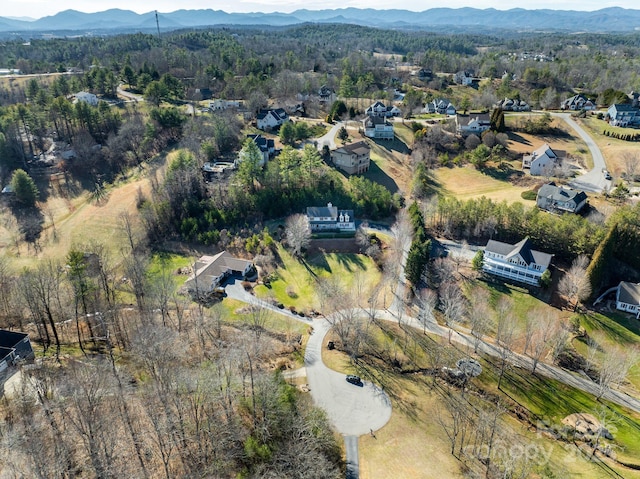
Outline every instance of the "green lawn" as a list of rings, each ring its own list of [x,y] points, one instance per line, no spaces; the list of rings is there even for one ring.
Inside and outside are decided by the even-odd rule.
[[[181,274],[177,274],[178,270],[182,268],[187,268],[193,265],[192,258],[174,253],[158,252],[151,257],[151,261],[146,272],[152,277],[162,274],[163,269],[167,272],[172,275],[173,281],[177,288],[182,286],[188,277],[188,275]]]
[[[271,297],[288,307],[293,306],[299,311],[306,311],[319,308],[315,290],[318,279],[333,276],[340,278],[345,288],[351,290],[359,281],[364,284],[365,291],[374,287],[380,280],[381,274],[373,261],[368,257],[363,255],[340,253],[321,254],[302,260],[296,260],[281,246],[278,250],[282,263],[276,270],[277,279],[271,282],[270,289],[263,285],[259,285],[254,288],[256,296],[264,298]]]

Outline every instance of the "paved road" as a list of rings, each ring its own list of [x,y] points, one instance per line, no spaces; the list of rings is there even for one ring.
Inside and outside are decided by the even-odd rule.
[[[552,113],[552,116],[563,119],[583,140],[589,149],[592,156],[594,165],[592,170],[572,180],[569,184],[572,188],[580,189],[586,191],[600,193],[605,189],[611,188],[611,181],[605,179],[603,172],[606,168],[606,164],[603,156],[598,146],[587,132],[572,118],[570,113]]]
[[[118,85],[117,90],[117,94],[123,97],[127,98],[127,100],[135,102],[143,102],[145,98],[141,95],[136,94],[126,91],[122,89],[122,85]]]
[[[345,436],[344,441],[345,439],[346,455],[347,459],[346,464],[346,479],[359,479],[359,465],[358,442],[358,436]]]

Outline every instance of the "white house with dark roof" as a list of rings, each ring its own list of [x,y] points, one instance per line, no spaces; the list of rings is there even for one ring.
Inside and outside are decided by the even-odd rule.
[[[307,207],[306,214],[309,221],[311,232],[331,231],[350,232],[355,232],[355,218],[352,210],[341,210],[329,203],[323,207]]]
[[[215,288],[221,285],[230,276],[235,275],[244,278],[252,271],[254,267],[251,261],[233,257],[230,253],[223,251],[213,256],[203,256],[199,258],[195,264],[193,274],[185,281],[185,286],[190,292],[199,294],[211,292]]]
[[[394,133],[394,126],[385,117],[377,116],[368,116],[363,120],[364,134],[369,138],[393,140],[395,136]]]
[[[638,320],[640,317],[640,284],[622,281],[619,285],[616,294],[616,309],[634,314]]]
[[[332,151],[331,152],[331,160],[337,167],[349,174],[360,174],[368,171],[370,164],[370,151],[371,149],[367,143],[363,141],[345,145]]]
[[[475,134],[479,136],[485,131],[489,130],[491,126],[490,115],[486,113],[485,114],[465,115],[456,115],[456,125],[458,133],[464,136]]]
[[[401,110],[394,106],[393,105],[389,106],[380,101],[376,101],[365,110],[365,114],[370,116],[385,117],[392,117],[401,115]]]
[[[558,186],[552,182],[541,186],[537,193],[536,204],[541,209],[553,212],[565,212],[578,213],[586,204],[588,198],[585,192],[580,190],[575,190]]]
[[[537,176],[548,174],[557,166],[560,161],[559,156],[549,145],[545,143],[540,147],[532,152],[531,154],[523,156],[523,169],[528,168],[530,169],[530,175]]]
[[[534,250],[531,241],[528,237],[515,244],[510,244],[493,240],[489,241],[484,251],[483,265],[483,269],[486,273],[502,277],[508,279],[532,285],[538,286],[543,273],[548,270],[553,255]]]
[[[422,111],[424,113],[434,113],[446,115],[455,115],[457,110],[453,104],[449,101],[445,99],[435,99],[426,103]]]
[[[285,110],[281,108],[276,109],[264,109],[259,112],[257,116],[256,123],[257,128],[263,130],[268,130],[277,128],[289,120],[289,118]]]

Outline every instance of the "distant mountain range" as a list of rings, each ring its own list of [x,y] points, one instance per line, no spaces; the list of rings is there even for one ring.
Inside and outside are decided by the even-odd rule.
[[[442,30],[449,26],[458,31],[466,29],[476,31],[484,29],[497,30],[592,32],[629,32],[640,29],[640,10],[613,7],[591,12],[560,10],[536,10],[514,9],[508,10],[461,8],[435,8],[419,12],[393,9],[387,10],[348,8],[313,11],[304,9],[287,14],[281,13],[228,13],[218,10],[179,10],[169,13],[159,13],[158,17],[161,31],[218,25],[260,25],[283,26],[308,22],[323,23],[344,23],[389,28],[433,29]],[[66,32],[123,32],[156,30],[155,12],[140,14],[127,10],[111,9],[96,13],[84,13],[73,10],[68,10],[32,21],[0,16],[0,32],[33,35],[39,33]]]

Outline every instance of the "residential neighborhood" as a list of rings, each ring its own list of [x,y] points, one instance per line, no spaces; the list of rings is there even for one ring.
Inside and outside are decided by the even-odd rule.
[[[345,5],[339,11],[310,6],[289,13],[239,12],[194,7],[188,2],[175,11],[67,10],[37,19],[25,10],[0,19],[0,250],[0,477],[165,478],[183,477],[302,478],[640,478],[640,163],[640,96],[635,73],[640,69],[635,10],[618,7],[594,11],[462,8],[430,8],[424,12]]]

